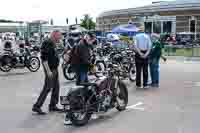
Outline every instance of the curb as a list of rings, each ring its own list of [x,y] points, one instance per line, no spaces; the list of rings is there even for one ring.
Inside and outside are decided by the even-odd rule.
[[[174,56],[166,56],[167,58],[168,59],[180,61],[184,61],[182,62],[186,61],[199,62],[200,62],[200,57],[188,57]]]

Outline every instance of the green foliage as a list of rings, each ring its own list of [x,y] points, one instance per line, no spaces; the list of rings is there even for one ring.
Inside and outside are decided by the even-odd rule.
[[[90,30],[95,29],[96,23],[92,20],[92,16],[91,18],[89,14],[87,14],[83,16],[85,17],[82,19],[81,20],[80,26],[88,30]]]
[[[16,21],[8,20],[0,19],[0,22],[3,23],[14,23]]]

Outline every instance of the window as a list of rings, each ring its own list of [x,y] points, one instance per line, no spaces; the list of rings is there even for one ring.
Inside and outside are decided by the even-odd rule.
[[[152,31],[152,22],[145,22],[145,32],[147,33],[151,33]]]
[[[166,21],[168,22],[163,22],[163,32],[166,33],[171,33],[172,29],[172,22],[170,21]]]
[[[154,22],[153,25],[153,32],[156,33],[161,33],[161,22]]]
[[[195,33],[196,25],[196,21],[194,20],[190,20],[190,32],[191,32]]]

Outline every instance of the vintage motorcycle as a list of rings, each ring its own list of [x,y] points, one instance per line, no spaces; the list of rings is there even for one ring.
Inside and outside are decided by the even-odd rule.
[[[87,124],[90,119],[92,114],[97,113],[102,113],[106,112],[111,109],[115,108],[119,111],[121,111],[125,110],[128,103],[128,92],[127,88],[125,84],[120,78],[120,70],[118,66],[110,64],[107,76],[101,77],[97,79],[94,83],[83,83],[79,86],[72,87],[69,91],[66,96],[60,96],[60,101],[63,106],[66,113],[66,117],[71,121],[73,125],[78,126],[82,126],[86,124]]]
[[[103,59],[97,57],[97,56],[96,52],[93,52],[92,55],[91,64],[92,64],[89,71],[89,75],[95,75],[95,77],[101,77],[103,74],[104,71],[105,73],[106,65]],[[73,69],[71,64],[69,62],[69,55],[67,55],[71,52],[69,50],[68,54],[66,54],[62,56],[63,60],[62,68],[63,72],[63,74],[66,80],[74,80],[76,77],[76,75]]]
[[[4,72],[8,72],[12,70],[11,69],[21,68],[22,69],[26,67],[32,72],[35,72],[39,70],[40,66],[40,61],[36,54],[35,50],[31,51],[27,48],[23,48],[19,50],[24,50],[19,53],[13,52],[13,51],[11,47],[6,47],[8,48],[4,48],[4,52],[0,54],[0,70]],[[9,43],[8,44],[9,46]]]

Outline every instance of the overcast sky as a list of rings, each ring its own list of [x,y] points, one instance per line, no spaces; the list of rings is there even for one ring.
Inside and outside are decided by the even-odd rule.
[[[55,25],[65,25],[67,21],[65,21],[68,16],[69,20],[70,25],[71,24],[75,23],[75,18],[77,15],[78,19],[78,20],[82,18],[83,14],[89,13],[87,14],[89,14],[94,18],[98,16],[101,12],[114,9],[119,9],[135,7],[151,4],[152,2],[153,1],[160,1],[162,0],[0,0],[0,6],[1,4],[0,13],[0,19],[7,19],[16,20],[29,21],[41,19],[42,20],[50,20],[52,17]]]

